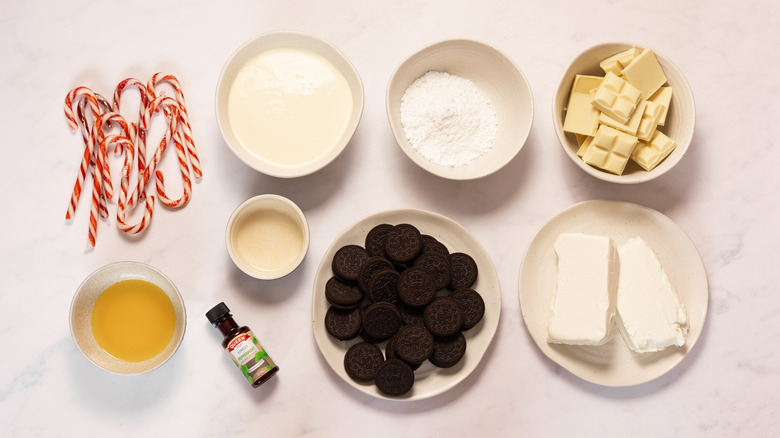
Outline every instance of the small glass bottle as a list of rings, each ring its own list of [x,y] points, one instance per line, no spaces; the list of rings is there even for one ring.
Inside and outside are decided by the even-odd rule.
[[[255,388],[260,386],[278,372],[279,368],[267,353],[252,332],[247,326],[238,326],[224,302],[220,302],[205,314],[211,324],[218,328],[224,337],[222,345],[233,361],[242,372],[244,376]]]

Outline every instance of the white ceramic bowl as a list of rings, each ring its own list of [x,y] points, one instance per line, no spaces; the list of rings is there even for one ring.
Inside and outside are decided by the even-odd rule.
[[[223,68],[217,86],[215,100],[217,121],[224,140],[236,156],[252,168],[268,175],[287,178],[303,176],[314,172],[324,167],[336,158],[348,144],[357,128],[362,115],[364,104],[364,92],[362,82],[357,71],[343,53],[330,43],[316,36],[300,32],[286,31],[277,31],[263,34],[245,43],[230,56]],[[290,48],[304,50],[325,58],[342,74],[350,88],[352,104],[352,114],[340,138],[324,153],[312,160],[294,164],[280,164],[261,157],[250,151],[236,136],[229,117],[228,100],[231,88],[241,68],[255,57],[267,51],[279,48]],[[307,129],[302,123],[301,129]]]
[[[443,41],[426,47],[411,56],[399,65],[390,79],[386,94],[386,111],[392,131],[399,146],[410,159],[425,170],[441,177],[456,180],[466,180],[480,178],[496,172],[512,160],[524,145],[530,131],[533,119],[533,97],[529,84],[519,67],[505,55],[493,47],[477,41],[459,39]],[[408,87],[417,79],[428,71],[438,71],[465,78],[474,82],[490,101],[497,115],[498,129],[493,147],[484,155],[467,165],[458,167],[442,166],[426,158],[412,147],[404,131],[400,114],[401,100]]]
[[[161,366],[173,356],[182,342],[186,327],[186,311],[182,297],[173,282],[160,271],[146,264],[128,261],[113,263],[100,268],[88,276],[77,289],[72,301],[70,311],[70,324],[72,336],[78,348],[90,362],[102,369],[119,375],[134,375],[146,373]],[[170,299],[174,308],[176,319],[174,332],[171,340],[164,350],[156,356],[143,362],[128,362],[122,361],[108,354],[99,346],[92,332],[91,319],[92,310],[97,299],[106,288],[117,282],[132,279],[144,280],[160,287]]]
[[[667,82],[673,89],[673,94],[665,125],[658,128],[677,143],[676,149],[656,167],[648,173],[630,159],[623,174],[617,175],[604,171],[586,164],[577,154],[579,147],[575,134],[563,132],[563,123],[571,89],[576,74],[605,76],[598,63],[608,57],[630,48],[643,46],[626,43],[604,43],[590,48],[582,52],[571,62],[562,75],[553,99],[553,121],[559,141],[565,152],[573,162],[590,175],[605,181],[626,184],[640,183],[652,180],[667,172],[681,160],[690,145],[693,135],[695,123],[695,104],[691,88],[680,70],[666,57],[654,49],[653,50],[667,77]]]
[[[237,207],[229,219],[226,230],[226,244],[229,255],[238,268],[248,275],[258,279],[269,280],[284,277],[296,269],[302,262],[308,250],[310,238],[308,223],[303,213],[297,205],[287,198],[271,194],[265,194],[250,198]],[[262,235],[259,227],[273,228],[271,239],[272,245],[263,246],[260,238],[269,234]],[[268,222],[260,222],[269,215],[283,219],[281,224],[273,218]],[[250,242],[241,239],[253,239]]]

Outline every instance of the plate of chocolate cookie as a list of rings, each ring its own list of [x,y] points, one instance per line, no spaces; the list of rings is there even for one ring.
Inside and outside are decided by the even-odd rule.
[[[378,398],[407,401],[430,398],[451,389],[477,368],[495,335],[501,311],[500,285],[494,265],[482,245],[463,227],[445,216],[419,209],[402,209],[381,212],[359,220],[338,236],[323,256],[316,275],[313,289],[312,324],[317,345],[329,365],[346,383],[362,392]]]

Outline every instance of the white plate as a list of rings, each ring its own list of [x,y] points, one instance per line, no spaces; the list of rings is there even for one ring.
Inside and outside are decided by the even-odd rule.
[[[537,345],[550,359],[584,380],[602,385],[619,387],[641,384],[661,376],[677,365],[693,347],[701,334],[705,321],[708,304],[708,284],[704,265],[696,248],[685,232],[669,218],[652,209],[632,203],[596,200],[579,203],[558,214],[542,227],[528,247],[521,268],[519,282],[519,300],[525,324]],[[657,353],[632,353],[617,330],[607,344],[597,347],[547,344],[547,326],[550,316],[552,295],[556,280],[556,262],[553,245],[558,235],[565,232],[581,232],[609,236],[618,246],[633,237],[640,236],[656,253],[687,312],[690,327],[684,347],[673,347]]]
[[[501,309],[501,296],[499,280],[494,265],[484,248],[466,229],[447,217],[427,211],[414,209],[404,209],[386,211],[369,216],[355,223],[339,235],[323,256],[314,281],[312,305],[312,323],[315,339],[321,352],[334,372],[351,386],[369,395],[390,400],[419,400],[432,397],[448,390],[464,379],[477,367],[493,338],[497,328]],[[466,355],[456,366],[446,369],[438,368],[426,361],[415,373],[415,382],[411,391],[403,396],[391,398],[381,394],[373,383],[363,384],[354,381],[347,375],[343,365],[344,354],[350,346],[361,341],[359,337],[349,341],[339,341],[329,335],[324,326],[324,318],[329,306],[324,294],[325,284],[332,275],[331,264],[335,252],[344,245],[351,244],[364,245],[366,235],[370,229],[381,223],[409,223],[415,226],[424,234],[431,235],[442,243],[452,252],[463,252],[469,254],[475,261],[478,267],[478,278],[473,288],[480,293],[485,303],[485,315],[477,325],[464,333],[467,341]],[[379,344],[383,351],[385,344]]]

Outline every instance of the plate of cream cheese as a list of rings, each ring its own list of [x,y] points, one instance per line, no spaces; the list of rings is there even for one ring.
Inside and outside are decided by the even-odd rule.
[[[708,304],[708,284],[704,266],[697,249],[685,232],[668,217],[650,208],[627,202],[593,200],[577,204],[556,215],[541,228],[528,247],[521,268],[519,282],[519,299],[524,321],[533,339],[546,356],[570,372],[589,382],[614,387],[637,385],[658,378],[679,364],[696,343],[704,326]]]
[[[451,219],[440,214],[418,209],[399,209],[385,211],[368,216],[351,225],[338,236],[324,254],[314,280],[312,300],[312,324],[314,336],[320,351],[330,368],[347,384],[364,393],[378,398],[402,401],[422,400],[438,395],[454,387],[477,369],[496,332],[501,312],[501,293],[499,279],[493,263],[484,247],[469,231]],[[345,354],[350,347],[364,340],[360,336],[349,340],[341,341],[328,334],[324,321],[330,305],[325,295],[326,284],[333,275],[332,260],[339,249],[347,245],[364,245],[368,231],[381,224],[397,225],[401,223],[413,224],[424,235],[432,236],[452,253],[461,252],[470,255],[478,267],[476,282],[470,287],[479,293],[484,301],[484,316],[475,326],[463,332],[467,345],[465,355],[456,365],[448,368],[437,367],[427,361],[414,371],[414,384],[410,391],[398,397],[390,397],[384,394],[371,382],[363,383],[353,380],[345,369]],[[386,347],[386,341],[377,344],[383,352]]]

